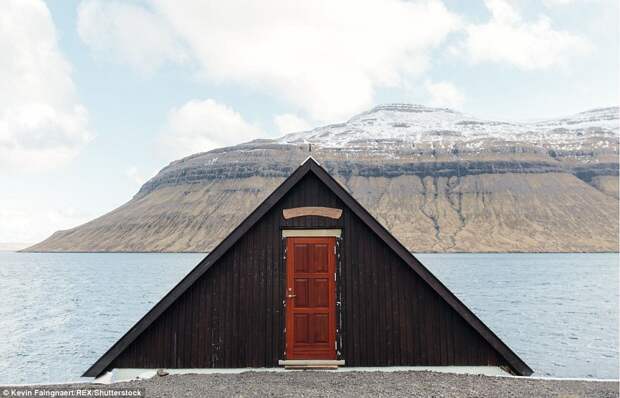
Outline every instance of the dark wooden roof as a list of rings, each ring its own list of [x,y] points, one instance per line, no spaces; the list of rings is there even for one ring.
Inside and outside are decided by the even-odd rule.
[[[407,249],[331,176],[310,156],[304,163],[273,192],[212,251],[190,272],[160,301],[83,374],[84,377],[96,377],[105,371],[110,364],[176,300],[214,264],[259,220],[294,186],[308,173],[312,173],[322,181],[336,195],[414,271],[433,289],[504,358],[516,374],[527,376],[534,372],[442,283]]]

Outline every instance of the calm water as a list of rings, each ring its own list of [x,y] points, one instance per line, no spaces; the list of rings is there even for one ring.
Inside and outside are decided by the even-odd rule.
[[[204,256],[200,254],[40,254],[0,252],[0,384],[74,381],[197,263]],[[618,338],[619,264],[617,254],[427,254],[418,256],[445,284],[541,376],[604,378],[618,378]]]

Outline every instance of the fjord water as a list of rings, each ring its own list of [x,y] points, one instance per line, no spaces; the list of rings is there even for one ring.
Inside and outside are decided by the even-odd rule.
[[[82,373],[138,320],[202,258],[203,254],[172,254],[114,253],[101,254],[53,253],[22,253],[0,252],[0,384],[63,382],[79,380]],[[617,254],[421,254],[417,257],[501,338],[534,369],[536,376],[603,378],[618,378],[618,337],[619,263]]]

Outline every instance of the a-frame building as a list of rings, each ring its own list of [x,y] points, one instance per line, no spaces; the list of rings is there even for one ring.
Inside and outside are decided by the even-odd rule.
[[[497,366],[517,375],[530,375],[532,370],[374,218],[333,178],[310,157],[269,196],[177,285],[95,363],[83,375],[96,378],[111,369],[178,368],[226,368],[275,367],[295,361],[320,360],[349,367],[368,366]]]

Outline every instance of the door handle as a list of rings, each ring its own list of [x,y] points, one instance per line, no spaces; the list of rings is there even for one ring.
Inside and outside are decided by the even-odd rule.
[[[297,296],[294,294],[289,294],[288,293],[287,298],[294,298]]]

